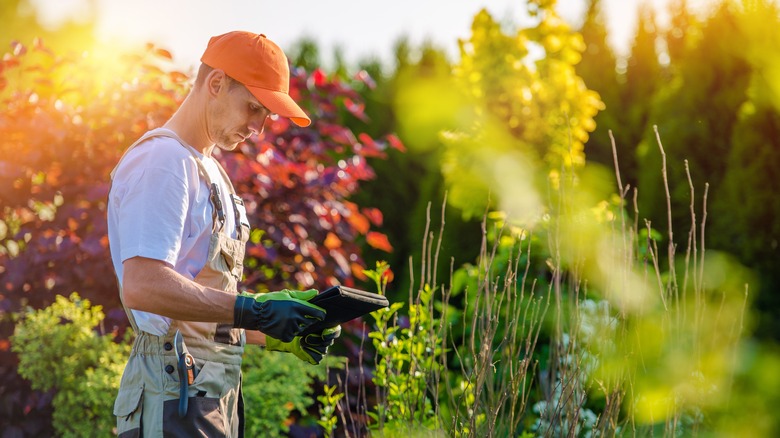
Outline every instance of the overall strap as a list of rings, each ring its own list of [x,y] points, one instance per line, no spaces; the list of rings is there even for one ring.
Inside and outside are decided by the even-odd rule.
[[[246,232],[247,236],[250,230],[248,224],[246,225],[242,224],[240,217],[239,208],[237,204],[240,203],[243,207],[244,203],[243,200],[239,197],[231,181],[223,167],[218,160],[213,160],[217,167],[226,185],[230,191],[230,198],[234,213],[234,219],[236,232],[239,240],[243,238],[242,234]]]
[[[188,150],[195,159],[198,166],[199,172],[206,182],[210,185],[211,181],[196,152],[193,147],[184,142],[176,133],[166,128],[156,128],[147,132],[126,149],[119,161],[109,175],[112,181],[120,164],[129,152],[137,146],[150,139],[156,137],[167,137],[175,140]]]

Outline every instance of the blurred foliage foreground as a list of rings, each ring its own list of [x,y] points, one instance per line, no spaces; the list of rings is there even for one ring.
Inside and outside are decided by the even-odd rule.
[[[245,362],[249,432],[275,437],[302,426],[337,436],[775,436],[780,431],[774,409],[780,395],[780,355],[750,338],[752,274],[728,255],[704,247],[708,220],[708,187],[696,187],[689,173],[684,187],[669,187],[666,154],[659,132],[653,132],[669,220],[659,225],[640,216],[637,190],[623,185],[620,173],[585,164],[583,148],[603,102],[575,73],[584,42],[554,13],[554,2],[528,2],[535,26],[508,33],[484,10],[475,17],[471,37],[461,43],[461,60],[450,76],[412,83],[396,97],[399,131],[433,136],[442,146],[441,170],[448,190],[440,220],[433,220],[428,206],[419,259],[409,259],[409,295],[366,319],[366,330],[346,333],[342,341],[360,350],[344,364],[333,355],[326,367],[306,367],[292,358],[250,349]],[[3,133],[0,167],[3,220],[1,283],[4,354],[18,353],[18,372],[43,393],[10,392],[5,382],[2,395],[11,411],[23,406],[22,418],[54,408],[53,424],[59,436],[104,436],[112,431],[111,403],[128,343],[90,302],[116,306],[104,236],[105,175],[125,144],[166,118],[182,95],[186,75],[162,71],[152,63],[136,62],[134,70],[77,81],[89,69],[90,57],[64,61],[37,43],[33,51],[44,60],[23,64],[26,48],[17,44],[2,63]],[[277,120],[262,141],[244,144],[242,154],[222,154],[241,191],[256,196],[250,206],[259,227],[249,254],[247,286],[262,289],[284,284],[314,286],[364,279],[385,294],[393,274],[384,262],[365,270],[358,243],[389,251],[389,242],[372,228],[382,225],[382,213],[346,201],[372,173],[365,159],[383,157],[386,148],[404,148],[394,135],[376,139],[343,128],[340,116],[364,117],[359,94],[318,70],[309,75],[298,69],[292,81],[317,121],[313,130],[298,130]],[[482,216],[482,243],[475,261],[457,266],[439,257],[448,204],[471,216]],[[687,190],[690,206],[684,213],[671,210],[671,191]],[[15,418],[14,433],[34,435],[49,432],[45,427]],[[672,215],[687,217],[682,247],[675,245]],[[148,55],[166,58],[167,52],[150,47]],[[440,279],[441,266],[450,263],[449,278]],[[102,80],[116,87],[93,87]],[[8,344],[9,327],[16,331]]]

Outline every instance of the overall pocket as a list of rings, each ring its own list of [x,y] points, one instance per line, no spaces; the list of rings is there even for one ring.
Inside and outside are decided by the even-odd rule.
[[[113,412],[117,419],[117,433],[119,438],[133,438],[141,436],[142,412],[141,406],[143,395],[143,386],[133,386],[129,387],[120,387],[120,389],[114,405]]]
[[[180,419],[178,412],[179,400],[179,383],[178,376],[169,380],[166,384],[167,397],[163,405],[163,437],[190,437],[194,436],[223,437],[227,435],[226,428],[227,421],[225,415],[231,414],[223,412],[221,401],[226,386],[225,381],[225,365],[218,362],[207,362],[200,362],[201,366],[195,379],[188,389],[188,406],[186,416]],[[199,363],[196,359],[196,368]]]

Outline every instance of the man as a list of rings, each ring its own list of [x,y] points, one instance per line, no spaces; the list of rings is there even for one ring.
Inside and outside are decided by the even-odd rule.
[[[324,319],[326,311],[308,302],[317,291],[281,291],[262,294],[238,293],[237,284],[242,275],[245,244],[250,232],[244,206],[223,169],[211,155],[215,147],[230,151],[253,134],[261,134],[266,118],[271,114],[288,117],[299,126],[307,126],[311,121],[289,95],[289,65],[283,51],[265,36],[246,32],[232,32],[211,38],[203,56],[194,87],[171,119],[161,128],[150,131],[131,146],[114,169],[108,207],[108,223],[111,254],[120,287],[120,297],[137,336],[124,373],[114,408],[119,436],[223,436],[234,437],[243,436],[243,410],[240,366],[244,343],[264,344],[268,350],[286,351],[316,365],[341,331],[339,327],[301,337],[308,324]]]

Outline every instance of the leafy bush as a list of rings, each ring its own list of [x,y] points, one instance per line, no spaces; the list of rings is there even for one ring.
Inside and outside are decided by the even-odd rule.
[[[382,140],[374,139],[363,133],[356,135],[341,123],[345,117],[365,118],[361,97],[346,83],[336,77],[329,77],[319,69],[309,74],[299,67],[291,72],[291,90],[314,120],[311,127],[303,129],[282,118],[275,121],[260,138],[243,143],[234,153],[220,152],[237,192],[246,200],[249,219],[255,228],[247,250],[245,286],[274,290],[288,286],[317,287],[321,288],[337,284],[352,285],[355,277],[361,278],[364,265],[361,255],[361,247],[367,245],[390,253],[392,247],[385,235],[371,229],[383,224],[383,215],[377,208],[362,208],[347,199],[358,190],[361,182],[373,178],[375,174],[367,159],[385,159],[388,147],[403,150],[403,146],[395,136],[389,135]]]
[[[83,299],[76,293],[72,293],[68,299],[59,295],[53,305],[41,310],[30,310],[21,316],[12,339],[12,350],[19,355],[19,374],[30,381],[33,389],[56,392],[52,401],[54,410],[53,425],[59,437],[103,437],[111,435],[116,423],[112,408],[130,346],[116,343],[111,333],[104,333],[101,326],[104,316],[101,306],[92,306],[89,300]]]
[[[397,312],[404,306],[403,302],[393,302],[390,306],[372,313],[378,328],[369,334],[376,352],[375,368],[373,380],[379,393],[376,413],[371,415],[378,430],[391,431],[403,431],[409,424],[420,425],[427,430],[438,430],[441,426],[428,390],[429,380],[441,372],[442,364],[438,361],[442,354],[441,339],[431,335],[437,331],[438,321],[430,317],[429,308],[434,291],[426,287],[420,293],[415,303],[411,304],[408,310],[409,320],[409,327],[401,327],[391,323]]]
[[[246,436],[280,437],[286,435],[293,420],[292,413],[296,411],[306,417],[309,407],[314,404],[314,382],[324,381],[327,375],[326,361],[314,367],[291,354],[276,352],[269,352],[257,346],[247,346],[242,366],[243,376],[243,394],[246,412]],[[317,421],[308,417],[309,422]]]

